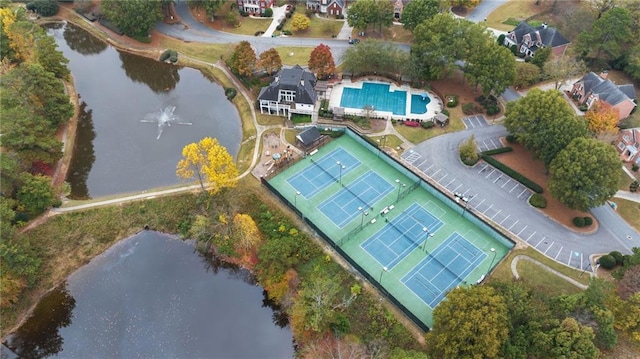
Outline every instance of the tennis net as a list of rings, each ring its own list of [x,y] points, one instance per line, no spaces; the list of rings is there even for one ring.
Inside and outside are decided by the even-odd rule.
[[[371,206],[359,196],[350,189],[349,186],[344,186],[345,189],[349,192],[364,205],[364,208],[372,208],[372,206]]]
[[[404,231],[402,230],[391,221],[392,222],[388,222],[391,226],[393,228],[404,237],[411,242],[414,247],[419,247],[419,242],[410,238],[407,234],[408,231]]]
[[[462,278],[456,273],[451,270],[435,256],[430,254],[430,257],[440,264],[443,268],[444,269],[453,275],[460,281],[458,282],[464,282],[463,278]]]
[[[338,181],[338,179],[328,171],[312,159],[314,158],[310,158],[311,162],[336,181]]]

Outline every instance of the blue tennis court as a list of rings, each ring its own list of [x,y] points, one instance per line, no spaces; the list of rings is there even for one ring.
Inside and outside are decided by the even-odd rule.
[[[356,180],[343,188],[331,197],[320,204],[317,208],[337,226],[341,228],[365,211],[369,211],[375,204],[394,189],[392,185],[373,171],[369,171]]]
[[[406,115],[406,110],[407,92],[402,90],[390,91],[390,84],[385,84],[364,82],[361,89],[345,87],[341,97],[340,106],[349,108],[362,109],[366,106],[372,106],[375,111],[387,111],[397,115]]]
[[[487,257],[485,253],[458,233],[454,232],[438,247],[403,277],[401,281],[417,296],[429,306],[434,309],[446,295],[449,290],[455,287],[460,283]]]
[[[287,182],[294,188],[304,197],[308,199],[312,197],[319,192],[331,184],[338,181],[340,176],[343,176],[353,170],[360,165],[360,161],[358,160],[347,151],[340,147],[318,159],[314,159],[309,155],[309,160],[315,165],[307,167],[303,170],[288,178]]]
[[[401,261],[424,241],[430,235],[434,233],[443,226],[443,222],[433,215],[419,204],[414,203],[398,216],[392,220],[387,222],[385,226],[371,237],[361,244],[361,247],[374,258],[384,267],[390,270]],[[388,217],[391,214],[382,212]]]

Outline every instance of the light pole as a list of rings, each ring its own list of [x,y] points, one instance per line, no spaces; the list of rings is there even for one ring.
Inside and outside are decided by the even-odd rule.
[[[341,183],[342,170],[346,168],[346,166],[341,164],[340,160],[335,163],[338,165],[339,169],[339,181],[340,185]]]
[[[427,227],[423,227],[422,231],[426,233],[426,235],[425,240],[423,244],[423,248],[422,248],[426,253],[426,246],[428,239],[434,236],[434,234],[429,232],[428,228]]]
[[[368,215],[369,213],[361,207],[358,207],[358,211],[361,212],[361,226],[360,226],[362,229],[364,221],[364,217]]]
[[[490,251],[493,253],[493,257],[490,265],[487,271],[487,275],[488,274],[492,267],[495,259],[496,257],[496,249],[492,247],[491,249],[490,247]]]
[[[382,269],[381,274],[380,272],[380,276],[379,283],[382,284],[382,279],[383,273],[384,273],[388,271],[388,269],[385,265]]]
[[[379,143],[378,147],[379,147],[378,157],[383,149],[386,142],[386,135],[383,135],[380,140],[379,138],[377,141]]]
[[[396,203],[397,202],[399,201],[401,188],[405,187],[406,185],[404,183],[400,183],[400,180],[398,179],[396,179],[396,183],[398,184],[398,190],[397,199]]]
[[[296,191],[294,199],[294,206],[297,210],[297,195],[298,197],[301,193],[300,191]]]

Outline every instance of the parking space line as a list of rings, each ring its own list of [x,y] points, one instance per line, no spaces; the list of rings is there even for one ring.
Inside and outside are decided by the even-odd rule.
[[[511,182],[511,179],[509,179],[506,181],[505,182],[501,187],[501,188],[505,188],[503,187]]]
[[[449,175],[446,173],[445,174],[442,178],[439,178],[441,179],[437,181],[440,182]]]
[[[493,170],[486,176],[484,177],[487,178],[493,174],[496,170],[495,169],[491,169]]]
[[[536,234],[536,231],[535,231],[524,241],[527,241],[528,242],[531,237]]]
[[[551,247],[552,247],[555,242],[550,243],[552,244],[543,252],[546,256],[546,254]]]
[[[510,193],[516,188],[519,186],[519,183],[516,182],[516,184],[514,186],[509,192]]]
[[[546,239],[546,236],[542,236],[544,237],[533,247],[536,247],[537,248],[540,244],[541,243]]]
[[[484,211],[485,213],[491,209],[493,205],[492,203],[486,211]]]
[[[527,188],[526,188],[516,197],[519,198],[527,191]]]
[[[430,166],[426,168],[423,172],[424,172],[428,171],[432,166],[433,168],[433,164],[430,165]]]
[[[457,187],[452,190],[452,192],[458,191],[456,190],[463,185],[462,184],[462,183],[460,183]]]
[[[502,177],[502,175],[500,175],[496,180],[495,179],[493,183],[495,183],[499,181]]]
[[[449,185],[455,181],[455,178],[453,179],[446,185],[445,186],[447,189]]]
[[[439,169],[431,175],[433,177],[439,172],[442,170],[440,169]]]
[[[517,233],[517,236],[521,236],[519,235],[526,229],[528,225],[525,225],[524,228],[521,229],[520,232]]]
[[[494,216],[491,217],[492,221],[495,217],[496,216],[501,212],[501,209],[499,209],[497,213],[496,211],[496,215],[495,213]]]
[[[484,167],[482,167],[478,173],[481,173],[488,167],[490,166],[487,164],[485,164]]]
[[[507,229],[511,230],[511,228],[512,228],[520,221],[518,220],[517,220],[511,225],[512,226]]]
[[[554,260],[558,260],[557,259],[559,255],[562,251],[563,248],[562,245],[559,251],[554,258]]]
[[[499,148],[500,146],[495,144],[494,140],[492,139],[490,139],[491,142],[494,146],[494,148]]]
[[[580,269],[584,269],[582,267],[584,262],[583,261],[583,254],[581,251],[580,256]]]
[[[567,265],[570,266],[571,266],[570,264],[573,258],[573,255],[574,251],[572,250],[570,250],[569,260],[567,261]]]
[[[478,208],[481,204],[482,206],[482,204],[485,200],[484,198],[479,204],[474,207]]]
[[[509,214],[498,224],[502,225],[502,223],[504,223],[510,216],[510,214]]]

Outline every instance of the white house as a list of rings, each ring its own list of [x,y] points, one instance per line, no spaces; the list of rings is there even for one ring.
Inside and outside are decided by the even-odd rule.
[[[305,70],[298,65],[293,66],[295,67],[280,70],[269,85],[262,88],[258,97],[261,114],[267,113],[267,114],[290,117],[292,113],[305,114],[312,115],[317,98],[314,88],[317,80],[315,76],[312,72]]]

